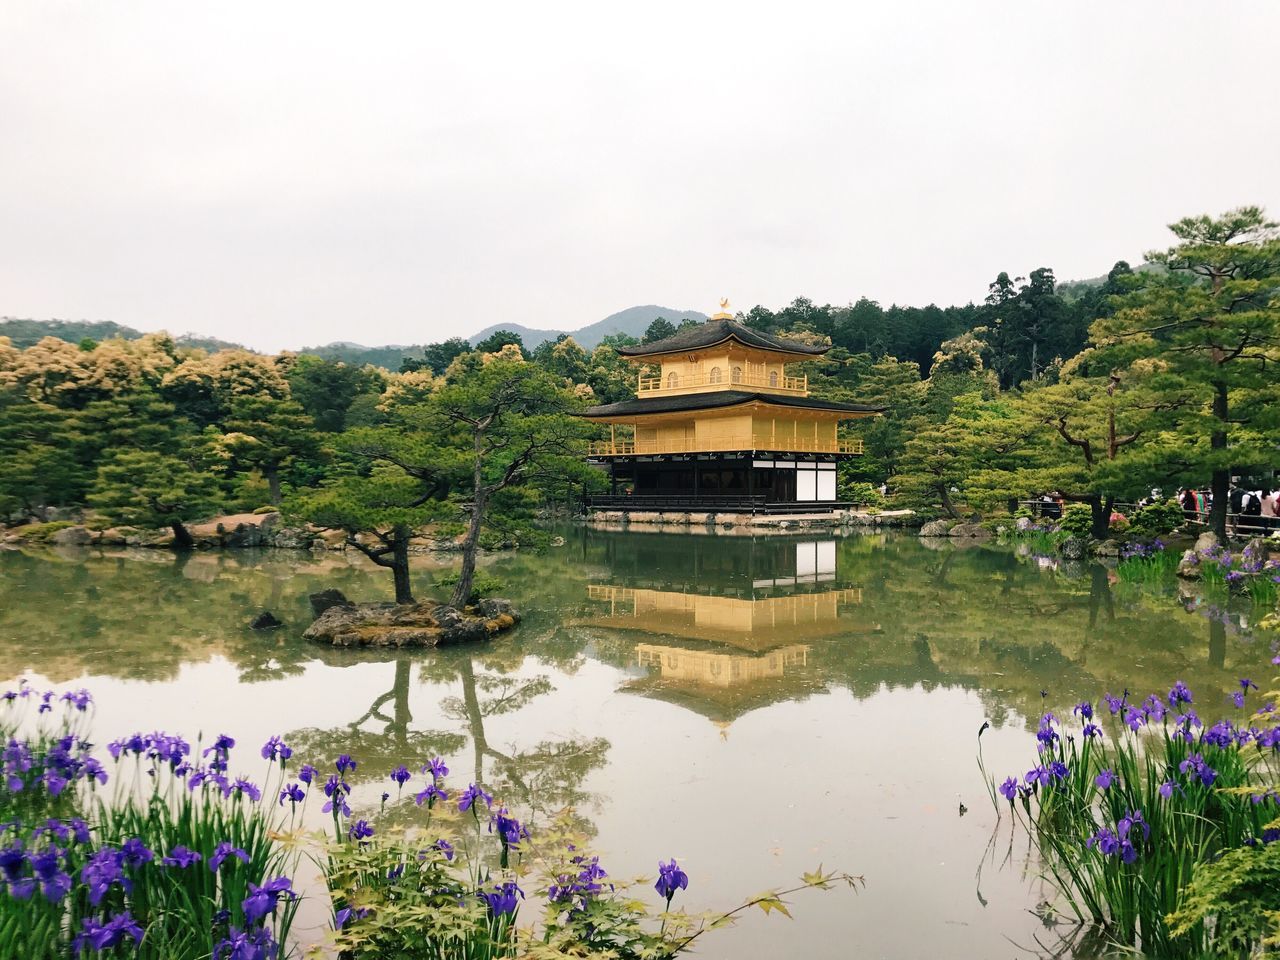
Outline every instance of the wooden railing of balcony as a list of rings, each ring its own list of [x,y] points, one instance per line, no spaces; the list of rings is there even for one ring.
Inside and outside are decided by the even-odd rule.
[[[638,395],[654,395],[674,393],[698,387],[712,387],[720,389],[740,389],[746,387],[758,388],[771,392],[799,395],[808,395],[807,376],[797,377],[784,376],[773,378],[742,374],[735,378],[730,374],[721,374],[720,379],[713,379],[709,373],[679,375],[674,382],[669,378],[665,380],[659,377],[639,377],[637,387]]]
[[[589,447],[589,456],[617,456],[686,453],[748,451],[804,452],[847,454],[862,454],[865,448],[861,439],[834,439],[796,438],[776,439],[767,435],[730,435],[696,439],[642,440],[605,440],[592,442]]]

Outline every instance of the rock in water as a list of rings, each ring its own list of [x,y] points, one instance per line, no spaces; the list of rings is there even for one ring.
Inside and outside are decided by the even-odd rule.
[[[1077,561],[1085,559],[1088,554],[1088,542],[1085,538],[1072,536],[1063,541],[1059,547],[1059,552],[1064,559]]]
[[[1217,535],[1211,531],[1205,531],[1198,536],[1193,549],[1198,553],[1202,553],[1220,545]]]
[[[920,529],[919,534],[922,537],[944,537],[948,535],[950,528],[949,522],[942,520],[934,520],[924,524]]]
[[[460,611],[450,606],[429,602],[409,604],[377,603],[334,605],[325,610],[303,634],[304,638],[344,646],[435,647],[483,640],[496,633],[514,626],[520,620],[508,601],[492,599],[481,602],[474,610]]]
[[[332,607],[339,606],[349,607],[354,605],[340,591],[334,588],[324,590],[310,594],[309,598],[314,617],[318,618]]]
[[[269,611],[263,611],[251,621],[250,627],[255,630],[268,630],[280,628],[285,624]]]
[[[949,535],[953,537],[958,537],[972,539],[990,539],[993,533],[980,523],[962,523],[954,526],[949,531]]]
[[[1099,543],[1095,549],[1096,555],[1100,557],[1119,557],[1122,550],[1122,545],[1117,541],[1109,539]]]

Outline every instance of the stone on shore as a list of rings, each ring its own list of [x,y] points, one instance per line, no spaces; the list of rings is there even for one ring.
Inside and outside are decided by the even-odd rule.
[[[979,523],[960,523],[950,528],[948,532],[949,536],[970,539],[990,539],[993,533],[986,527]]]
[[[933,520],[923,525],[919,531],[919,536],[924,537],[944,537],[948,536],[951,528],[950,522],[943,520]]]
[[[480,641],[514,626],[521,619],[508,600],[489,598],[464,611],[431,601],[410,604],[368,603],[329,606],[303,634],[305,639],[345,646],[432,647]]]
[[[50,536],[49,541],[53,546],[86,546],[93,542],[94,537],[86,527],[77,525],[58,530]]]
[[[1077,561],[1084,560],[1089,554],[1089,541],[1084,537],[1070,536],[1059,545],[1059,552],[1065,560]]]
[[[310,594],[309,599],[313,614],[317,618],[324,614],[330,608],[336,606],[354,606],[351,601],[347,599],[343,593],[335,588],[325,590]]]
[[[1216,534],[1211,531],[1205,531],[1198,536],[1193,549],[1198,553],[1201,553],[1210,550],[1215,547],[1219,546],[1219,540]]]

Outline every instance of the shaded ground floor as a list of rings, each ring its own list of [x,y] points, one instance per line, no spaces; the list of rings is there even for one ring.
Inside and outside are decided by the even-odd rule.
[[[609,476],[609,494],[590,498],[590,506],[618,510],[705,510],[728,509],[744,511],[798,509],[812,510],[843,507],[837,496],[837,455],[781,455],[759,454],[753,456],[706,454],[616,458],[593,462]]]

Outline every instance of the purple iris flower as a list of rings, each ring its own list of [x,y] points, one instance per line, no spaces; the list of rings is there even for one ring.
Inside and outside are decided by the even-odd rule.
[[[289,877],[279,876],[260,886],[249,883],[249,896],[241,902],[247,924],[254,924],[275,911],[281,897],[290,898],[295,896]]]
[[[69,691],[64,693],[60,699],[71,704],[74,708],[80,712],[85,712],[93,701],[92,696],[88,690],[83,688],[77,691]]]
[[[1159,786],[1158,791],[1161,797],[1167,800],[1171,798],[1174,791],[1175,784],[1171,781],[1166,780]]]
[[[1095,778],[1095,783],[1098,788],[1105,791],[1115,784],[1119,780],[1114,771],[1108,768],[1101,771]]]
[[[420,770],[424,773],[430,772],[433,779],[438,781],[448,776],[449,769],[441,758],[437,757],[427,762]]]
[[[491,914],[495,918],[507,915],[515,915],[518,905],[518,898],[524,898],[524,892],[513,882],[509,881],[497,885],[492,892],[481,892],[480,896],[487,904]]]
[[[654,889],[666,900],[668,909],[677,889],[686,890],[688,885],[688,878],[686,873],[679,868],[677,861],[673,858],[669,863],[659,862],[659,873]]]
[[[336,818],[339,812],[344,816],[350,817],[352,811],[346,801],[346,797],[350,794],[350,786],[343,781],[339,779],[337,775],[330,775],[324,787],[325,796],[329,798],[321,809],[325,813],[333,812]]]
[[[352,823],[348,831],[349,838],[356,841],[363,841],[374,835],[374,830],[370,824],[364,819],[360,819]]]
[[[103,952],[124,942],[125,938],[131,938],[137,943],[141,941],[143,934],[142,928],[135,922],[127,910],[101,923],[94,918],[84,918],[82,922],[82,930],[74,939],[72,947],[74,955],[80,955],[86,946],[96,952]]]
[[[1073,709],[1073,714],[1079,715],[1082,720],[1087,722],[1092,720],[1094,716],[1094,712],[1093,705],[1088,701],[1084,701],[1077,704]]]
[[[999,793],[1007,799],[1011,803],[1013,802],[1017,791],[1018,782],[1016,778],[1008,776],[998,789]]]
[[[482,800],[485,804],[486,808],[491,808],[492,802],[492,795],[487,793],[473,782],[463,793],[459,799],[458,806],[459,812],[465,812],[473,807],[474,804]]]
[[[1181,703],[1193,703],[1192,693],[1182,680],[1178,680],[1174,685],[1169,692],[1167,700],[1171,708],[1178,708]]]
[[[247,864],[251,859],[245,850],[233,846],[231,842],[223,842],[218,845],[208,861],[209,869],[214,873],[218,872],[224,861],[233,856]]]
[[[432,845],[443,854],[446,860],[451,861],[454,859],[454,846],[444,839],[439,839]]]
[[[284,801],[289,800],[293,805],[305,801],[305,794],[297,782],[287,785],[281,792],[279,798],[279,805],[283,806]]]
[[[269,928],[259,927],[250,931],[243,931],[233,927],[228,930],[228,937],[217,944],[212,951],[212,960],[274,960],[278,955],[278,945],[273,941]]]
[[[318,775],[318,770],[313,766],[309,764],[303,764],[299,772],[299,781],[310,786],[314,780]]]
[[[95,852],[81,869],[81,880],[89,889],[89,899],[91,904],[95,906],[99,904],[110,888],[117,883],[127,892],[131,891],[132,883],[124,874],[124,857],[120,849],[104,848]]]
[[[501,808],[493,815],[489,828],[492,833],[495,828],[502,841],[504,846],[517,845],[521,839],[528,837],[528,832],[518,820],[509,816],[506,808]]]
[[[334,930],[342,930],[345,926],[353,917],[357,920],[363,919],[370,911],[364,908],[356,908],[344,907],[336,912],[334,922]]]
[[[1203,785],[1207,787],[1212,785],[1217,778],[1217,771],[1210,767],[1198,752],[1190,755],[1179,764],[1179,770],[1185,775],[1198,777]]]
[[[232,786],[232,790],[237,796],[242,795],[247,796],[253,802],[258,802],[261,798],[261,790],[254,784],[246,778],[242,777],[236,780]]]
[[[181,845],[176,845],[162,861],[163,865],[184,869],[202,860],[202,855]]]
[[[275,735],[270,738],[261,749],[261,754],[264,759],[271,761],[279,760],[282,764],[292,757],[293,750],[285,744],[279,736]]]
[[[353,760],[350,755],[342,754],[336,759],[335,766],[339,775],[345,775],[346,772],[355,770],[358,765],[357,761]]]
[[[390,779],[402,788],[405,783],[410,779],[412,775],[406,766],[402,765],[394,770],[390,775]]]
[[[415,801],[417,805],[421,806],[424,802],[428,804],[429,809],[433,806],[436,800],[446,801],[448,798],[448,794],[433,783],[427,786],[424,790],[415,795]]]
[[[136,837],[126,840],[121,847],[121,851],[125,864],[135,868],[152,861],[154,857],[153,852],[144,845],[141,839]]]
[[[1103,735],[1101,729],[1096,725],[1092,723],[1085,723],[1082,729],[1082,735],[1087,739],[1099,738]]]

